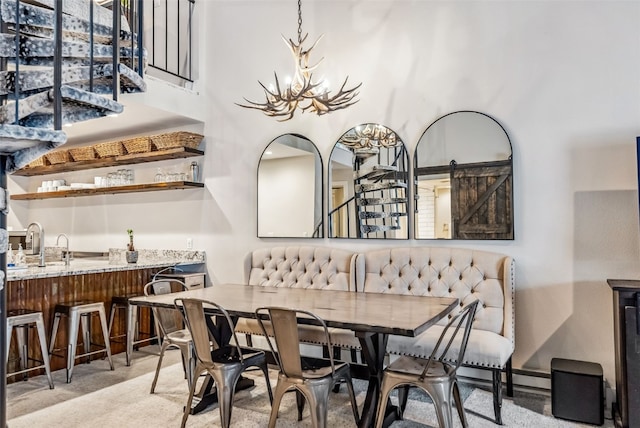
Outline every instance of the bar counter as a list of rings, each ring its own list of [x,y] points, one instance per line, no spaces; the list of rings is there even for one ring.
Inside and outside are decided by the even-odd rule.
[[[126,263],[123,250],[110,250],[108,259],[76,259],[71,261],[69,266],[58,260],[48,262],[46,267],[29,266],[23,269],[7,269],[7,310],[22,309],[42,311],[48,340],[49,341],[55,305],[59,303],[85,300],[103,302],[108,316],[113,296],[134,295],[142,295],[144,286],[158,272],[162,269],[176,265],[184,266],[184,270],[195,271],[202,267],[205,259],[203,251],[140,250],[138,263]],[[118,313],[115,319],[111,336],[124,335],[126,328],[124,313]],[[140,331],[152,332],[150,312],[146,307],[139,315]],[[7,367],[9,372],[15,371],[18,362],[15,358],[18,354],[14,336],[10,348],[10,354]],[[64,352],[58,351],[51,359],[51,370],[63,369],[66,365]],[[29,340],[29,356],[40,360],[40,348],[35,334],[31,334]],[[66,322],[60,328],[56,342],[56,348],[64,347],[67,342],[67,329]],[[99,322],[93,322],[91,330],[93,343],[103,343]],[[124,352],[125,346],[123,337],[118,341],[111,340],[112,353]],[[102,358],[100,353],[93,358]],[[16,378],[10,378],[7,382],[12,382]]]
[[[141,250],[139,259],[137,263],[127,263],[124,257],[124,251],[110,249],[108,258],[82,258],[72,259],[68,267],[63,260],[47,261],[45,268],[33,264],[20,268],[7,268],[7,278],[8,282],[20,280],[66,276],[142,269],[163,268],[168,266],[177,265],[202,264],[205,260],[203,252],[197,251],[151,250]]]

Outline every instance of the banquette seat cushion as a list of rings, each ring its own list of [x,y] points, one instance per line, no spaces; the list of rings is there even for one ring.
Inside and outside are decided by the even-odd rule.
[[[356,282],[358,291],[363,292],[407,294],[422,296],[455,297],[459,299],[461,307],[475,300],[479,301],[464,359],[463,365],[493,370],[494,388],[501,389],[500,378],[501,370],[507,367],[507,378],[510,388],[510,360],[515,348],[514,325],[514,261],[510,256],[484,251],[436,247],[409,247],[366,251],[360,257],[364,257],[364,268],[358,268]],[[387,351],[391,354],[416,356],[428,359],[448,320],[446,318],[417,337],[389,336]],[[494,389],[494,404],[496,408],[496,419],[500,420],[499,409],[502,395]],[[454,342],[448,355],[457,355],[458,345]],[[460,310],[456,308],[449,318]]]
[[[354,267],[356,253],[350,251],[326,247],[302,246],[282,246],[254,250],[246,256],[244,266],[246,284],[271,287],[310,288],[315,289],[338,290],[348,292],[355,292]],[[355,348],[359,347],[359,343],[353,332],[341,329],[330,328],[332,343],[337,346]],[[300,340],[305,343],[320,344],[325,344],[324,336],[321,331],[313,326],[305,326],[300,329]],[[236,325],[236,332],[252,335],[261,335],[262,331],[256,320],[241,318]]]

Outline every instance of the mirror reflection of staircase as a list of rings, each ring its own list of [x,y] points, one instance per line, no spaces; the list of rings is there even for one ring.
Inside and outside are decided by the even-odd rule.
[[[0,74],[0,96],[3,102],[0,108],[0,134],[4,146],[10,145],[22,147],[7,164],[7,172],[20,168],[36,157],[66,142],[66,136],[61,127],[65,125],[121,113],[124,107],[118,100],[118,93],[144,92],[147,88],[142,76],[145,55],[144,50],[138,50],[138,35],[133,33],[117,2],[112,3],[113,11],[91,0],[1,0],[0,11],[3,25],[0,37],[0,55],[3,59]]]
[[[359,231],[359,237],[387,237],[388,232],[402,229],[401,218],[407,217],[407,187],[406,174],[401,171],[398,165],[399,160],[404,158],[404,145],[395,146],[391,162],[385,163],[383,154],[378,148],[370,149],[355,149],[354,191]]]
[[[330,227],[330,237],[357,238],[396,238],[406,233],[407,229],[406,219],[408,210],[407,157],[406,148],[402,143],[387,147],[344,147],[352,153],[352,182],[345,184],[348,188],[332,187],[332,209],[329,213]]]

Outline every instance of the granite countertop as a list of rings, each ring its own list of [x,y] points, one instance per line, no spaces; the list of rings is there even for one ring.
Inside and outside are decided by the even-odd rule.
[[[19,268],[7,268],[7,280],[10,281],[85,274],[116,271],[143,269],[176,265],[192,265],[205,263],[205,253],[201,251],[189,250],[185,251],[175,250],[139,250],[138,263],[127,263],[125,259],[125,250],[115,249],[110,249],[108,258],[82,258],[72,259],[67,267],[64,262],[59,260],[46,262],[46,267],[41,267],[30,265]]]

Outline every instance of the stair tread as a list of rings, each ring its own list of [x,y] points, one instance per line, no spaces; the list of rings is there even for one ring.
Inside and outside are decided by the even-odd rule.
[[[20,45],[20,57],[23,61],[26,58],[37,58],[39,57],[52,58],[54,54],[54,41],[50,39],[44,39],[28,36],[21,36]],[[80,42],[62,41],[62,54],[63,58],[69,57],[82,58],[90,58],[90,44],[87,42]],[[0,33],[0,56],[6,58],[15,58],[16,54],[14,38],[14,34]],[[105,60],[112,60],[112,55],[113,49],[111,45],[94,43],[93,48],[94,61]],[[138,48],[133,49],[127,45],[119,48],[120,55],[126,57],[132,57],[131,53],[137,56]],[[146,54],[145,49],[142,54]]]
[[[356,198],[356,202],[359,206],[382,205],[401,203],[407,203],[407,198],[398,197],[396,198],[392,197],[380,198],[364,198]]]
[[[39,68],[35,69],[20,70],[19,75],[19,87],[23,94],[40,89],[47,89],[53,87],[53,68]],[[118,64],[118,69],[122,78],[121,85],[127,88],[127,92],[132,92],[135,90],[142,92],[146,91],[146,83],[139,75],[124,64]],[[65,67],[62,71],[62,82],[67,85],[75,87],[74,83],[79,82],[87,82],[87,87],[90,75],[90,66],[78,66],[76,67]],[[0,89],[0,95],[4,95],[15,92],[15,70],[0,71],[0,82],[6,82]],[[93,72],[94,80],[113,76],[113,64],[99,64],[94,66]],[[82,87],[78,89],[88,90]]]
[[[87,110],[93,110],[101,113],[98,117],[111,113],[119,114],[124,110],[123,105],[101,95],[64,85],[60,89],[63,103],[66,107],[66,110],[73,106],[78,106],[82,109]],[[19,119],[23,120],[29,116],[36,114],[48,116],[53,114],[53,90],[48,90],[20,100],[18,104],[19,112]],[[15,122],[15,101],[12,101],[0,107],[0,123],[11,123]],[[39,127],[45,127],[49,125],[33,125]],[[88,117],[94,118],[92,114],[88,114]]]
[[[396,218],[400,217],[407,216],[407,212],[389,212],[367,211],[361,211],[359,214],[360,219],[366,220],[367,219],[375,219],[392,218]]]
[[[361,170],[354,172],[354,179],[372,178],[381,176],[385,175],[390,172],[395,172],[399,170],[396,166],[376,165],[369,169]]]
[[[63,7],[63,13],[69,15],[87,20],[89,20],[89,15],[90,11],[89,2],[93,0],[66,0],[61,2]],[[94,4],[94,22],[101,25],[111,28],[112,26],[112,11],[95,3]],[[53,9],[56,1],[59,0],[30,0],[31,3],[35,3],[48,8]],[[120,25],[123,30],[129,31],[129,25],[125,17],[123,15]]]
[[[398,181],[390,181],[386,182],[369,183],[359,184],[355,186],[355,193],[359,194],[369,192],[382,190],[389,189],[396,189],[407,188],[407,183]]]
[[[383,232],[387,231],[398,230],[402,228],[398,225],[361,225],[361,232],[365,234],[379,232]]]
[[[53,10],[48,9],[31,4],[20,2],[20,32],[43,37],[53,38],[53,31],[55,27],[55,14]],[[63,14],[62,18],[63,28],[63,37],[83,38],[83,34],[87,41],[90,33],[90,22],[88,18],[74,16],[67,14]],[[94,21],[93,27],[94,41],[100,40],[100,43],[112,43],[112,22],[110,19],[107,26]],[[4,22],[12,24],[16,23],[16,0],[3,0],[0,6],[1,15]],[[123,29],[120,33],[120,40],[132,40],[132,35],[128,29]]]
[[[7,156],[6,169],[8,173],[12,172],[23,167],[52,149],[66,143],[67,137],[64,132],[47,129],[18,126],[19,125],[0,125],[0,154]]]

